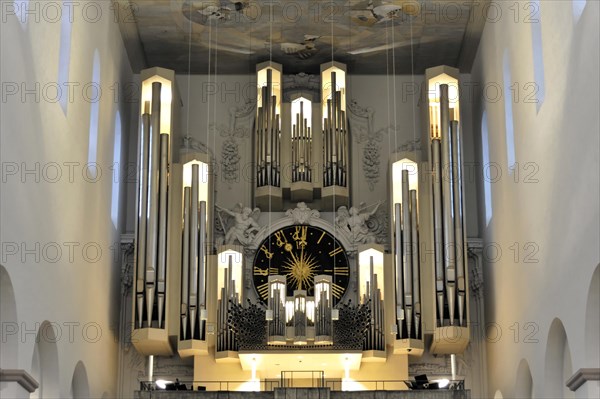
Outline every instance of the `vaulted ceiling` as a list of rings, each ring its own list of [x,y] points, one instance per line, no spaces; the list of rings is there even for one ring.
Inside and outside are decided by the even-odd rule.
[[[256,63],[270,59],[283,64],[285,73],[318,72],[320,64],[334,59],[347,64],[349,72],[354,74],[421,73],[428,67],[443,64],[458,67],[465,73],[470,70],[485,22],[488,0],[344,0],[322,1],[282,0],[148,0],[142,1],[114,0],[127,50],[135,70],[151,66],[160,66],[172,69],[179,73],[206,74],[211,64],[211,73],[232,74],[254,72]]]

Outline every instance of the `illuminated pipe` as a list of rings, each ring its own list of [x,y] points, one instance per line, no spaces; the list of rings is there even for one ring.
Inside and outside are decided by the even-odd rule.
[[[205,255],[206,243],[206,222],[207,206],[206,201],[200,201],[199,206],[199,228],[198,251],[198,303],[197,308],[200,316],[199,325],[200,336],[199,339],[203,339],[203,330],[206,306],[206,259]]]
[[[158,282],[157,286],[158,304],[158,328],[162,328],[163,313],[165,298],[165,292],[166,286],[165,281],[166,277],[167,245],[167,231],[168,183],[168,163],[169,141],[169,135],[165,133],[160,135],[160,163],[159,186],[159,218],[158,227],[159,231],[158,240],[158,274],[157,278]]]
[[[444,271],[443,248],[442,208],[441,187],[441,167],[440,150],[441,144],[439,139],[432,139],[433,184],[434,226],[434,250],[436,281],[436,294],[438,315],[440,326],[443,326],[444,312]]]
[[[401,220],[402,204],[397,203],[394,205],[395,239],[395,251],[396,279],[396,316],[398,323],[398,333],[401,338],[402,335],[402,322],[405,318],[404,313],[404,296],[402,278],[402,241]]]
[[[184,213],[183,220],[184,224],[183,233],[182,269],[181,294],[181,312],[182,334],[183,340],[186,340],[187,331],[188,313],[189,278],[189,274],[190,254],[189,250],[190,236],[190,214],[191,202],[190,195],[191,187],[184,187],[184,194],[183,207]]]
[[[198,298],[198,248],[198,234],[199,222],[198,218],[199,194],[199,165],[195,163],[192,166],[191,197],[190,234],[190,254],[189,293],[189,300],[190,332],[190,338],[194,340],[195,332],[196,316],[199,309],[197,308]]]
[[[405,311],[407,330],[407,335],[410,339],[411,333],[413,310],[412,275],[412,260],[411,221],[410,206],[409,183],[408,170],[404,169],[402,172],[402,218],[401,222],[402,236],[402,259],[403,281],[405,304]]]
[[[451,142],[449,127],[449,114],[448,85],[444,84],[440,86],[440,99],[441,139],[442,148],[441,153],[442,165],[448,168],[449,174],[442,179],[443,220],[444,245],[445,273],[446,294],[449,312],[449,317],[450,325],[454,325],[454,317],[456,278],[456,267],[454,227],[454,219],[452,215],[453,209],[452,182],[451,183],[452,175],[451,170],[453,166],[451,163],[452,159],[450,146]]]
[[[148,206],[148,216],[146,241],[146,258],[145,262],[146,272],[146,303],[148,327],[151,327],[154,299],[156,275],[158,236],[159,192],[159,160],[160,118],[161,104],[160,99],[162,86],[160,82],[152,82],[152,89],[151,120],[149,161]]]
[[[145,111],[141,118],[140,138],[138,155],[139,169],[138,177],[139,181],[138,204],[138,228],[136,240],[137,252],[136,257],[137,267],[136,274],[137,278],[136,285],[137,316],[138,328],[142,328],[143,318],[144,291],[145,289],[145,258],[147,213],[148,174],[150,124],[149,103],[145,102]]]
[[[462,175],[462,154],[460,150],[459,129],[458,121],[453,120],[450,126],[451,130],[452,150],[452,170],[453,176],[452,181],[453,185],[454,211],[454,233],[456,244],[457,295],[459,319],[459,325],[462,326],[464,317],[464,311],[466,291],[465,280],[465,267],[467,260],[463,255],[464,251],[463,230],[463,218],[462,205],[464,201],[462,187],[463,176]]]
[[[413,280],[413,294],[415,330],[415,338],[419,339],[421,313],[420,292],[419,248],[418,229],[417,198],[417,190],[410,190],[410,196],[411,234],[411,242],[412,264],[413,272],[412,276]]]

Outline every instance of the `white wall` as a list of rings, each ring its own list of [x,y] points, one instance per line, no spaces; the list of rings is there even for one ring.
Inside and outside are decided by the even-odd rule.
[[[472,80],[487,88],[488,98],[481,96],[474,108],[473,122],[478,156],[481,157],[481,118],[485,109],[488,123],[490,161],[499,164],[502,176],[491,185],[493,216],[486,227],[483,185],[480,185],[480,225],[485,237],[487,260],[485,270],[488,323],[495,323],[488,340],[489,396],[499,389],[505,397],[514,397],[518,365],[525,358],[531,370],[534,397],[564,397],[568,392],[549,392],[545,379],[548,374],[546,364],[556,359],[547,358],[546,353],[556,353],[556,348],[546,348],[559,340],[549,339],[551,323],[557,317],[564,327],[573,372],[582,367],[599,367],[599,353],[589,356],[585,343],[586,305],[591,277],[599,262],[599,167],[599,46],[598,1],[588,1],[580,20],[574,18],[571,0],[541,1],[541,20],[545,82],[545,99],[541,106],[525,101],[524,95],[532,92],[524,86],[534,80],[531,24],[527,20],[532,2],[494,2],[494,9],[502,12],[488,19],[472,72]],[[510,173],[507,167],[507,147],[505,135],[505,103],[503,97],[497,98],[493,86],[503,87],[503,55],[507,51],[512,81],[520,86],[520,97],[513,102],[515,152],[520,174]],[[493,251],[499,247],[503,253],[497,257]],[[520,249],[517,256],[514,242]]]
[[[107,390],[110,397],[116,384],[117,332],[120,261],[115,255],[118,248],[123,217],[113,211],[115,222],[111,219],[113,190],[119,189],[115,211],[123,207],[125,186],[121,183],[123,174],[113,176],[113,162],[125,160],[130,119],[130,105],[114,96],[124,82],[131,81],[131,71],[119,30],[108,2],[70,2],[70,8],[63,7],[63,2],[30,1],[2,1],[1,64],[2,95],[1,112],[1,157],[2,165],[1,220],[2,264],[6,269],[14,288],[18,328],[18,361],[5,367],[23,369],[31,373],[37,332],[48,341],[56,341],[58,364],[55,396],[64,397],[71,395],[73,380],[80,386],[88,386],[91,397],[99,397]],[[65,13],[73,19],[67,80],[76,85],[65,113],[56,95],[61,35],[61,16]],[[92,105],[95,101],[98,107],[97,144],[94,156],[101,174],[94,175],[93,168],[86,168],[90,151],[89,135]],[[102,95],[98,97],[96,88],[84,86],[92,81],[94,52],[99,61]],[[118,110],[122,124],[120,140],[115,143],[115,119]],[[26,20],[19,21],[13,5],[29,9]],[[57,338],[47,330],[37,331],[46,319]],[[121,146],[121,156],[115,159],[115,146]],[[73,374],[78,363],[86,373]],[[54,389],[45,389],[42,393],[46,397]],[[82,381],[82,375],[87,375],[88,381]]]

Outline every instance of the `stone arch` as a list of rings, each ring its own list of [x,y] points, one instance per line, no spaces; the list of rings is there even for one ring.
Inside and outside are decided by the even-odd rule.
[[[8,273],[4,266],[0,265],[0,323],[2,326],[2,350],[0,350],[0,368],[11,369],[18,369],[19,326],[18,323],[16,303],[12,282]]]
[[[57,344],[61,331],[59,326],[46,320],[40,326],[37,333],[32,362],[32,374],[39,384],[39,388],[30,396],[33,398],[60,398],[59,383],[59,368]]]
[[[76,365],[74,370],[72,379],[71,384],[71,397],[78,399],[85,399],[90,397],[89,383],[88,378],[87,372],[85,366],[81,360]]]
[[[600,337],[600,263],[596,268],[592,276],[588,292],[586,308],[585,329],[585,338],[586,366],[591,367],[597,367],[599,360],[598,356],[600,353],[600,343],[597,338]]]
[[[533,385],[533,381],[530,369],[527,360],[522,359],[518,366],[516,378],[515,389],[515,398],[524,399],[528,399],[532,398]]]
[[[573,398],[573,392],[568,389],[565,383],[573,374],[570,350],[568,340],[564,326],[560,319],[555,318],[552,322],[550,327],[546,346],[545,363],[545,397],[550,398],[560,398],[562,399]]]

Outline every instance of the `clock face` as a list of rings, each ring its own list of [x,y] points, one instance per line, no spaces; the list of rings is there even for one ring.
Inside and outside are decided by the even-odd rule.
[[[262,242],[257,251],[253,265],[253,279],[256,290],[261,301],[266,304],[268,300],[268,275],[286,275],[287,289],[287,296],[292,296],[295,290],[306,290],[308,296],[314,296],[314,277],[318,275],[328,275],[332,277],[332,296],[335,305],[343,297],[348,286],[350,270],[347,256],[340,242],[331,234],[320,228],[304,225],[296,225],[283,228],[273,233]]]

